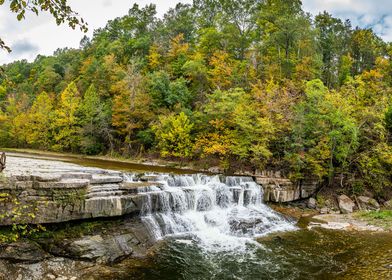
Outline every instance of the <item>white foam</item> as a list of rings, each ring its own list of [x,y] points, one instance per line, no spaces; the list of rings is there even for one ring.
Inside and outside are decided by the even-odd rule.
[[[150,192],[146,190],[142,190],[147,197],[142,213],[142,220],[154,238],[161,239],[167,236],[181,236],[186,235],[190,237],[204,250],[217,252],[224,251],[245,251],[250,246],[261,246],[253,238],[279,231],[295,230],[295,226],[263,203],[262,199],[263,195],[261,186],[257,185],[251,177],[226,177],[199,175],[160,175],[159,182],[162,186],[159,192]]]

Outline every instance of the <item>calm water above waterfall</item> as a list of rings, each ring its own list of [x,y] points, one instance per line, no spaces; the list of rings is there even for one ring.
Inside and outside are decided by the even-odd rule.
[[[251,178],[241,177],[227,177],[196,175],[187,176],[181,175],[162,175],[155,178],[157,185],[139,190],[145,195],[145,207],[141,214],[142,219],[149,229],[152,236],[158,240],[163,240],[161,247],[151,261],[151,265],[130,271],[131,279],[288,279],[392,279],[392,236],[388,234],[350,234],[346,232],[318,230],[310,231],[298,228],[294,223],[271,209],[262,202],[262,190]]]

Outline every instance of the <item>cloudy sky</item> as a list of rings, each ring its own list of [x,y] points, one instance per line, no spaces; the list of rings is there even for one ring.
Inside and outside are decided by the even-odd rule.
[[[7,4],[0,6],[0,36],[8,45],[12,47],[13,51],[10,55],[4,51],[0,50],[0,64],[7,63],[15,60],[24,59],[33,60],[37,54],[51,55],[56,48],[68,47],[78,47],[80,40],[84,34],[77,30],[73,30],[65,25],[57,26],[51,16],[46,14],[42,14],[38,17],[31,14],[27,16],[26,20],[19,22],[15,19],[15,14],[10,13]],[[385,41],[392,41],[392,0],[303,0],[304,10],[316,14],[321,11],[325,10],[337,17],[344,19],[350,19],[354,27],[358,25],[362,27],[372,27]],[[175,5],[179,0],[69,0],[70,6],[82,16],[89,23],[89,31],[87,35],[91,37],[91,35],[94,29],[105,26],[107,21],[116,17],[124,15],[133,4],[137,3],[143,6],[149,3],[154,3],[157,5],[158,15],[164,14],[166,10]],[[181,0],[184,3],[191,3],[193,0]]]

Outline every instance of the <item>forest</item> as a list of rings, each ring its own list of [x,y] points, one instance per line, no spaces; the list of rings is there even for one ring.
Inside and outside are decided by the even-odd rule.
[[[218,165],[228,171],[243,166],[256,170],[265,169],[282,170],[294,181],[315,177],[329,186],[337,184],[357,194],[368,188],[381,198],[392,191],[392,43],[383,41],[372,29],[353,27],[349,20],[343,21],[325,12],[315,15],[304,12],[301,0],[194,0],[192,5],[179,3],[162,17],[157,16],[156,7],[152,4],[142,7],[135,4],[125,16],[109,21],[105,27],[94,31],[92,38],[82,37],[79,49],[59,49],[51,56],[38,55],[33,62],[22,60],[1,66],[0,75],[0,146],[12,148],[30,148],[51,151],[126,157],[158,157],[181,161],[199,161],[208,166]]]

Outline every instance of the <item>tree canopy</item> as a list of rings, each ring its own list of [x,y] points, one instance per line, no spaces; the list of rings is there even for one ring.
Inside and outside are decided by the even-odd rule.
[[[252,169],[280,169],[295,181],[313,177],[331,185],[339,178],[339,184],[353,190],[371,188],[381,197],[392,187],[392,44],[385,42],[370,29],[356,27],[325,12],[313,16],[303,11],[301,1],[265,0],[232,1],[196,0],[192,5],[178,4],[161,18],[157,17],[156,8],[153,4],[142,7],[134,4],[124,16],[109,21],[105,27],[95,30],[92,38],[83,37],[79,49],[59,49],[51,56],[39,56],[32,62],[21,60],[3,66],[7,79],[0,77],[0,140],[3,146],[26,147],[91,154],[112,154],[126,157],[145,156],[158,156],[173,159],[200,161],[205,166],[219,165],[228,170],[238,167]],[[24,10],[47,10],[58,17],[58,23],[67,22],[73,27],[85,27],[84,22],[68,7],[61,13],[66,1],[29,1],[30,5],[24,6],[24,1],[12,1],[11,9],[23,18]]]

